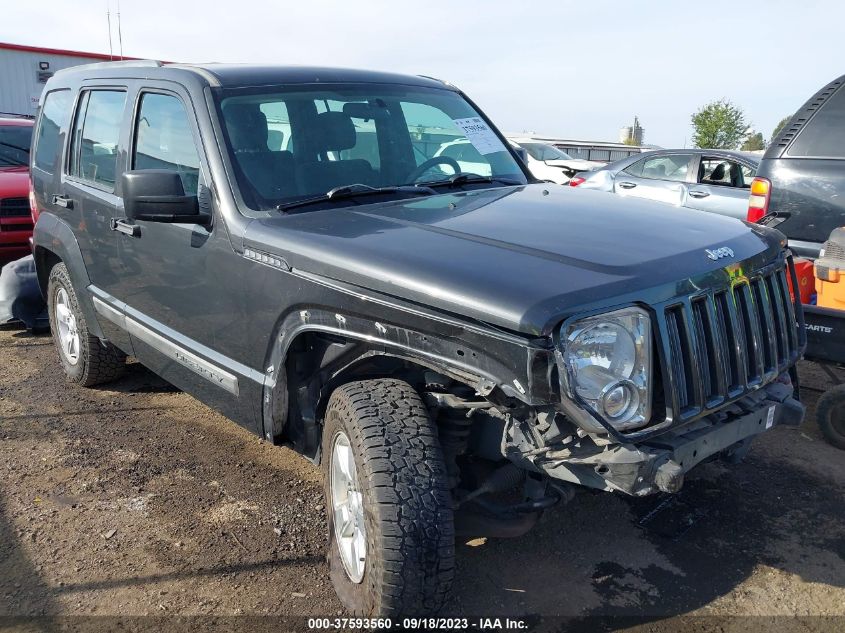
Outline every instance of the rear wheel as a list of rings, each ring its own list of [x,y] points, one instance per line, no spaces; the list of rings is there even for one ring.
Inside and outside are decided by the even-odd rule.
[[[826,440],[835,447],[845,450],[845,385],[839,385],[824,393],[820,398],[817,404],[817,421],[821,431]]]
[[[331,577],[340,600],[353,614],[374,617],[432,614],[441,608],[449,592],[454,572],[454,522],[446,469],[436,430],[417,392],[406,382],[390,379],[378,379],[350,383],[337,388],[331,396],[326,413],[322,441],[329,533],[329,561]]]
[[[51,329],[61,364],[67,377],[73,382],[86,386],[91,386],[111,381],[121,376],[125,369],[125,355],[109,343],[105,343],[89,333],[88,325],[80,309],[77,297],[69,277],[65,264],[59,262],[51,269],[48,282],[48,310]]]

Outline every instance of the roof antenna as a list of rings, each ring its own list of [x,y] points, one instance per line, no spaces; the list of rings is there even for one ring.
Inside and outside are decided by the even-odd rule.
[[[118,29],[119,43],[120,59],[123,60],[122,36],[121,25],[120,2],[120,0],[117,0],[117,21]]]
[[[107,10],[108,35],[109,39],[109,54],[110,60],[113,60],[113,55],[112,38],[110,16],[109,6],[109,2],[110,1],[106,0]]]

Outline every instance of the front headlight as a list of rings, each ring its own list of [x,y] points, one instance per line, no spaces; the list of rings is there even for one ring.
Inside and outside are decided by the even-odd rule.
[[[647,423],[651,414],[651,331],[649,315],[643,309],[632,307],[575,321],[566,328],[561,341],[568,388],[571,396],[576,395],[608,423],[618,430],[640,427]]]

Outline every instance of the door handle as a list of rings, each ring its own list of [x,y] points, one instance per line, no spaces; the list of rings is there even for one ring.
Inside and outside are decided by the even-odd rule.
[[[707,197],[710,195],[708,192],[700,191],[690,191],[689,190],[688,195],[693,198],[698,198],[698,199]]]
[[[53,195],[52,200],[53,204],[67,209],[73,209],[73,200],[65,196],[59,195]]]
[[[112,218],[110,222],[111,230],[115,231],[134,237],[140,237],[140,226],[131,224],[124,220]]]
[[[631,189],[636,187],[637,185],[636,184],[631,182],[624,181],[619,183],[618,183],[620,188],[627,189]]]

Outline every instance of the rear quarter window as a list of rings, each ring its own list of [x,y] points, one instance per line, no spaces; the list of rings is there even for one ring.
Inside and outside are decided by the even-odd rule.
[[[839,88],[821,107],[815,115],[805,125],[787,151],[785,156],[795,158],[808,157],[845,159],[845,89]]]
[[[47,92],[42,108],[35,146],[35,152],[34,163],[36,167],[48,173],[54,173],[57,168],[62,146],[61,131],[66,128],[70,116],[71,100],[71,93],[69,89]]]

